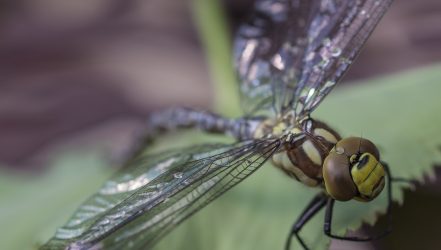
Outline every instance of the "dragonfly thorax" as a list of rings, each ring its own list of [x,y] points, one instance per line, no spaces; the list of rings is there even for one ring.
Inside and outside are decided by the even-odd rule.
[[[272,160],[274,165],[282,170],[288,175],[308,186],[314,187],[322,184],[323,180],[322,167],[326,157],[337,142],[339,141],[340,137],[337,133],[324,123],[322,122],[311,119],[306,119],[292,128],[289,128],[286,138],[287,138],[280,150],[273,155]]]

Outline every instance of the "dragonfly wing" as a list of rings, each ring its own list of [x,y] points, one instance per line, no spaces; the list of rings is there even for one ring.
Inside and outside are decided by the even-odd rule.
[[[252,16],[239,26],[234,41],[234,54],[235,64],[239,78],[242,106],[246,114],[252,114],[262,111],[273,111],[280,113],[282,107],[287,105],[288,97],[287,93],[295,88],[297,82],[293,80],[299,77],[303,54],[302,45],[293,50],[297,43],[302,43],[301,38],[306,38],[308,32],[298,20],[308,20],[315,1],[301,1],[297,7],[291,6],[290,1],[279,1],[257,0],[255,4]],[[288,33],[293,34],[288,37]]]
[[[321,1],[329,3],[322,5],[322,9],[313,19],[309,28],[309,40],[306,50],[303,66],[302,75],[290,101],[291,105],[295,112],[296,116],[300,119],[312,112],[323,99],[332,89],[347,70],[360,51],[362,47],[390,5],[392,0],[349,0],[345,1]]]
[[[240,81],[240,87],[245,113],[273,110],[277,114],[293,109],[299,118],[310,113],[331,90],[336,83],[341,78],[357,55],[368,37],[393,0],[312,0],[308,1],[266,0],[257,0],[253,15],[249,22],[243,23],[236,34],[234,47],[235,61]]]
[[[133,249],[148,248],[152,246],[163,236],[184,220],[248,176],[256,170],[277,150],[281,143],[280,139],[246,141],[231,145],[205,145],[167,153],[151,157],[144,157],[134,161],[131,165],[106,183],[99,191],[82,205],[64,227],[60,228],[54,237],[42,249],[58,249],[62,248],[77,249]]]

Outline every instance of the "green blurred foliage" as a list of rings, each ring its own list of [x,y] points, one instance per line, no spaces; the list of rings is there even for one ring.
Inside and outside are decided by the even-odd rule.
[[[231,43],[232,39],[229,34],[231,34],[227,27],[225,19],[225,14],[222,9],[218,0],[193,0],[193,10],[195,22],[199,32],[201,40],[204,46],[206,56],[210,66],[210,71],[212,78],[213,86],[213,90],[215,94],[214,106],[217,112],[225,116],[234,117],[240,115],[239,102],[239,94],[237,91],[236,76],[233,69],[232,60],[233,62]]]
[[[19,250],[36,248],[54,234],[54,230],[65,222],[79,205],[109,177],[111,172],[98,150],[86,151],[82,152],[78,150],[58,155],[53,161],[51,170],[42,176],[24,176],[0,171],[0,249],[11,250]]]

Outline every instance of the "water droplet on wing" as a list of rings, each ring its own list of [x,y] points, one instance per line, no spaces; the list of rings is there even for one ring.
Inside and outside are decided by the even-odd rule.
[[[181,172],[177,172],[173,174],[174,178],[179,179],[181,179],[183,177],[183,173]]]
[[[331,56],[336,57],[340,56],[342,52],[341,48],[337,47],[332,47],[330,50]]]

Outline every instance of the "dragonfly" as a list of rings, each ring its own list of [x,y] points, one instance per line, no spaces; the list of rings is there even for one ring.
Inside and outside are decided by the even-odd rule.
[[[331,91],[343,76],[390,5],[392,0],[256,0],[250,17],[240,24],[234,39],[233,52],[244,116],[236,118],[226,118],[212,112],[188,108],[171,108],[153,113],[147,118],[147,128],[140,149],[145,149],[159,136],[171,131],[184,128],[193,128],[203,132],[228,135],[234,138],[237,142],[229,144],[222,143],[197,145],[150,155],[135,153],[118,173],[109,180],[93,195],[82,204],[65,225],[61,227],[41,249],[149,249],[182,222],[259,169],[265,162],[269,162],[293,179],[319,191],[292,225],[285,244],[285,249],[290,250],[293,238],[305,249],[309,248],[299,233],[306,223],[321,210],[325,208],[324,233],[332,238],[353,241],[369,241],[385,236],[390,230],[368,237],[347,236],[335,235],[332,231],[332,215],[335,201],[356,200],[366,202],[373,200],[386,188],[388,200],[387,215],[391,213],[392,193],[391,184],[394,180],[386,163],[380,160],[380,154],[375,144],[366,138],[356,137],[343,138],[333,129],[324,122],[311,118],[311,113]]]

